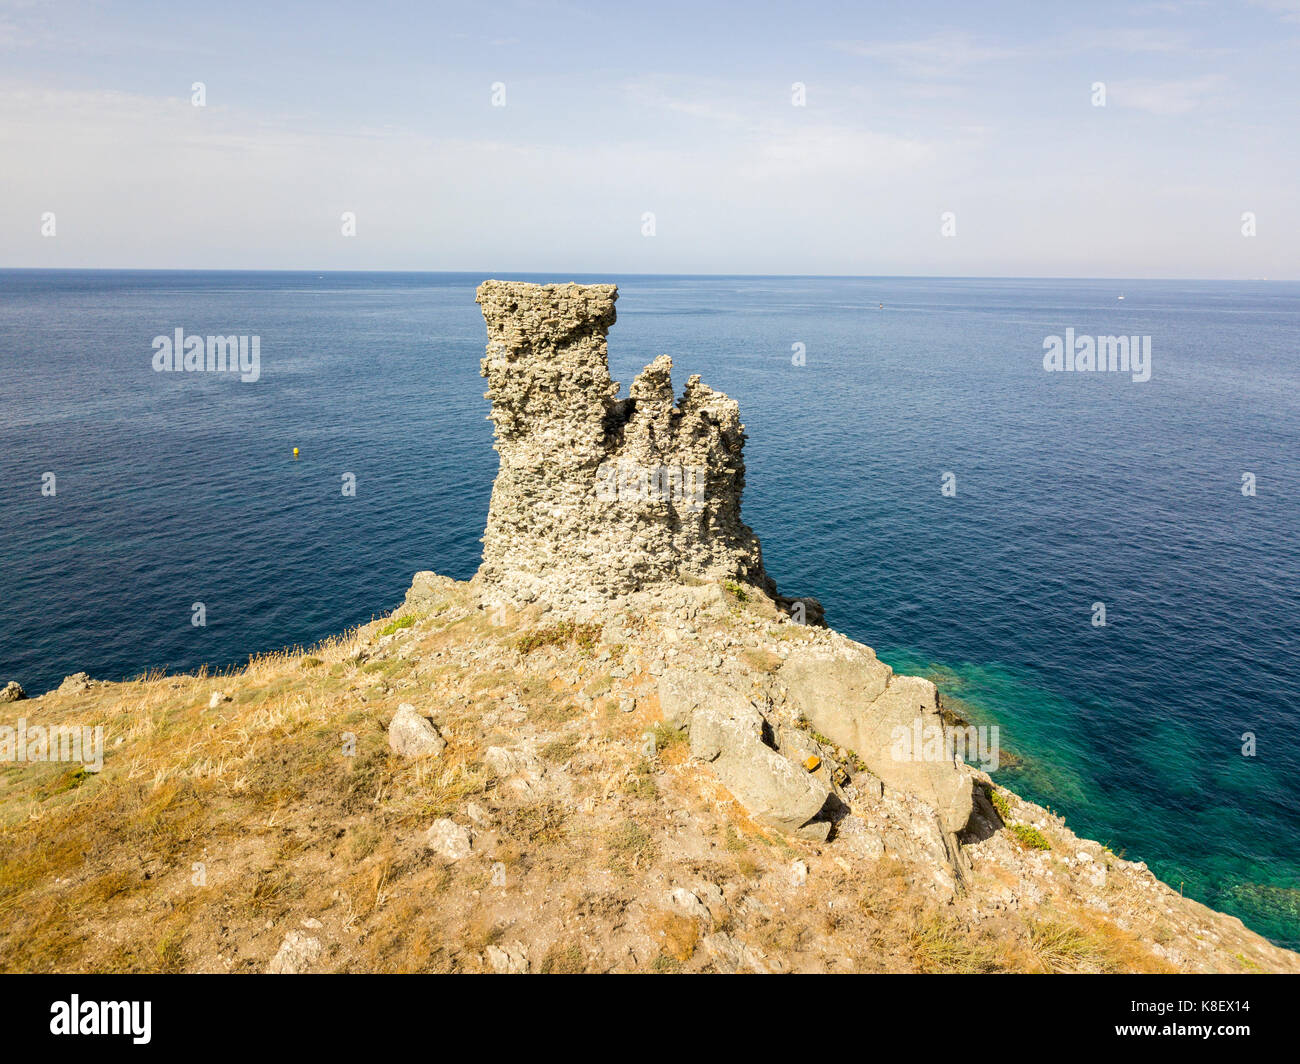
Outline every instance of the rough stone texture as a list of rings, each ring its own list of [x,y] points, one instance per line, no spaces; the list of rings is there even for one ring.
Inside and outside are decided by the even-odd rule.
[[[785,831],[807,837],[825,839],[831,827],[826,808],[831,792],[802,766],[804,750],[793,747],[794,759],[778,748],[770,720],[747,697],[716,676],[672,668],[660,675],[657,690],[665,722],[689,730],[693,755],[711,763],[718,776],[752,815]]]
[[[446,859],[456,861],[469,856],[472,849],[472,838],[468,829],[448,819],[441,819],[434,822],[425,835],[425,845]]]
[[[299,931],[289,931],[267,969],[267,974],[300,974],[310,969],[320,958],[324,949],[319,939]]]
[[[593,605],[659,584],[678,584],[691,579],[733,579],[776,592],[764,572],[758,539],[741,520],[744,433],[736,403],[691,376],[679,401],[673,398],[670,357],[661,355],[638,375],[624,399],[608,371],[606,333],[615,320],[616,287],[612,285],[544,285],[486,280],[476,294],[487,325],[488,345],[480,370],[487,380],[500,467],[493,489],[478,580],[486,593],[514,602],[544,601],[557,608]]]
[[[614,285],[546,285],[485,281],[477,291],[489,338],[481,373],[487,380],[500,464],[492,495],[477,583],[485,602],[544,603],[551,607],[599,609],[611,600],[700,583],[720,611],[729,608],[719,583],[733,579],[757,589],[755,600],[820,626],[823,612],[814,599],[794,611],[764,571],[758,538],[741,520],[744,433],[736,403],[691,377],[679,401],[674,399],[669,356],[658,357],[632,382],[626,399],[608,373],[606,335],[616,318]],[[781,670],[792,705],[825,734],[853,749],[885,783],[932,806],[948,834],[964,830],[972,813],[972,780],[952,763],[896,762],[889,757],[893,727],[939,720],[933,685],[896,676],[869,651],[810,649],[787,662]],[[689,729],[693,754],[705,760],[753,815],[786,831],[825,838],[830,827],[828,786],[812,775],[808,742],[719,678],[671,670],[659,680],[660,704],[668,721]],[[441,577],[419,574],[406,602],[416,607],[446,594]],[[537,782],[497,749],[488,766],[499,776],[531,789]]]
[[[750,701],[713,675],[701,674],[682,668],[672,668],[665,671],[658,679],[657,691],[664,720],[675,727],[688,728],[695,710],[705,706],[728,710],[731,714],[742,713],[750,708]]]
[[[761,952],[724,933],[716,933],[702,938],[702,944],[714,961],[717,971],[722,974],[732,974],[741,970],[767,975],[771,970],[765,963]]]
[[[504,946],[488,945],[485,951],[485,959],[495,974],[527,974],[530,968],[530,964],[525,947],[516,941]]]
[[[25,691],[17,681],[10,681],[0,691],[0,704],[22,700],[27,697]]]
[[[434,606],[446,600],[448,596],[454,594],[456,585],[454,580],[431,571],[420,571],[415,574],[411,586],[406,593],[403,606],[408,609],[420,611]]]
[[[388,729],[389,747],[398,755],[409,758],[440,755],[446,746],[446,742],[429,720],[418,713],[414,706],[404,702],[399,707]]]
[[[63,695],[82,693],[96,686],[97,682],[93,680],[83,671],[65,677],[56,690],[58,694]]]
[[[965,831],[973,812],[974,781],[971,772],[952,761],[901,760],[894,757],[895,729],[914,730],[918,721],[923,729],[944,728],[935,687],[930,681],[916,677],[896,675],[867,648],[844,638],[831,646],[808,645],[794,649],[779,670],[779,677],[786,685],[791,706],[824,735],[856,753],[873,773],[888,785],[920,799],[935,809],[945,832]]]
[[[666,898],[669,907],[689,918],[697,920],[707,929],[712,927],[713,917],[708,907],[695,892],[683,887],[679,887],[670,891]]]
[[[804,837],[826,839],[831,828],[827,806],[832,793],[822,781],[784,757],[763,740],[770,729],[761,712],[736,692],[723,701],[708,700],[694,709],[690,717],[689,730],[692,755],[710,763],[721,781],[755,818]]]
[[[539,789],[545,768],[536,754],[524,749],[510,749],[494,746],[487,749],[484,756],[484,766],[512,792],[523,795],[535,795]]]

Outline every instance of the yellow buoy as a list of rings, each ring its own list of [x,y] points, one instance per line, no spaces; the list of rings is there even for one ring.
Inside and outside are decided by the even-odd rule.
[[[293,454],[296,459],[299,455],[299,448],[295,447],[293,449]]]

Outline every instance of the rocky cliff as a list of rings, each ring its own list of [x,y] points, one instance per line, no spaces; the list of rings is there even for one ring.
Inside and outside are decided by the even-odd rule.
[[[552,611],[578,607],[605,609],[622,598],[672,595],[688,585],[727,584],[770,599],[784,619],[821,621],[823,611],[815,599],[783,600],[764,570],[759,540],[741,518],[745,435],[737,403],[690,376],[680,400],[674,399],[669,356],[660,356],[635,378],[625,398],[609,375],[606,336],[615,319],[615,286],[548,285],[487,281],[477,290],[489,337],[482,365],[500,459],[484,540],[483,564],[475,580],[486,599],[541,604]],[[780,670],[779,692],[767,692],[767,707],[720,675],[667,673],[658,692],[668,720],[690,731],[696,755],[714,764],[732,791],[774,824],[824,839],[844,802],[825,784],[782,753],[778,737],[788,730],[768,708],[774,697],[844,747],[856,750],[879,778],[925,800],[936,809],[950,854],[961,867],[955,834],[966,831],[977,806],[976,776],[950,760],[902,763],[887,756],[896,727],[943,730],[936,691],[928,680],[896,676],[868,650],[822,632],[810,646],[797,648]]]

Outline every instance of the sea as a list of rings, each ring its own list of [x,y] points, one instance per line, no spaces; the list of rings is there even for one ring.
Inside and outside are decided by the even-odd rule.
[[[485,278],[618,283],[618,320],[610,332],[611,373],[625,386],[645,363],[669,353],[678,391],[692,373],[739,401],[748,436],[744,514],[783,593],[818,597],[832,626],[869,645],[897,670],[931,676],[957,713],[1000,734],[999,782],[1065,816],[1074,830],[1148,866],[1168,884],[1294,949],[1300,942],[1300,283],[932,278],[0,270],[0,677],[38,695],[78,670],[102,679],[239,664],[260,652],[312,643],[391,610],[421,568],[465,580],[476,570],[496,459],[479,370],[486,335],[473,290]],[[158,353],[177,332],[257,338],[257,373],[156,370]],[[1086,369],[1088,342],[1121,335],[1150,361],[1128,368]]]

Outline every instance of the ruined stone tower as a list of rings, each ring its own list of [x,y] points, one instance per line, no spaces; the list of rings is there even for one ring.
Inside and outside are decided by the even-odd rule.
[[[480,370],[486,379],[500,467],[493,489],[478,580],[487,589],[516,602],[545,601],[559,608],[593,604],[665,583],[731,579],[775,592],[763,569],[759,539],[741,520],[744,433],[736,403],[691,376],[679,401],[673,400],[670,357],[662,355],[642,371],[623,400],[608,372],[606,333],[616,319],[614,285],[544,285],[486,280],[476,294],[487,325],[488,345]]]

